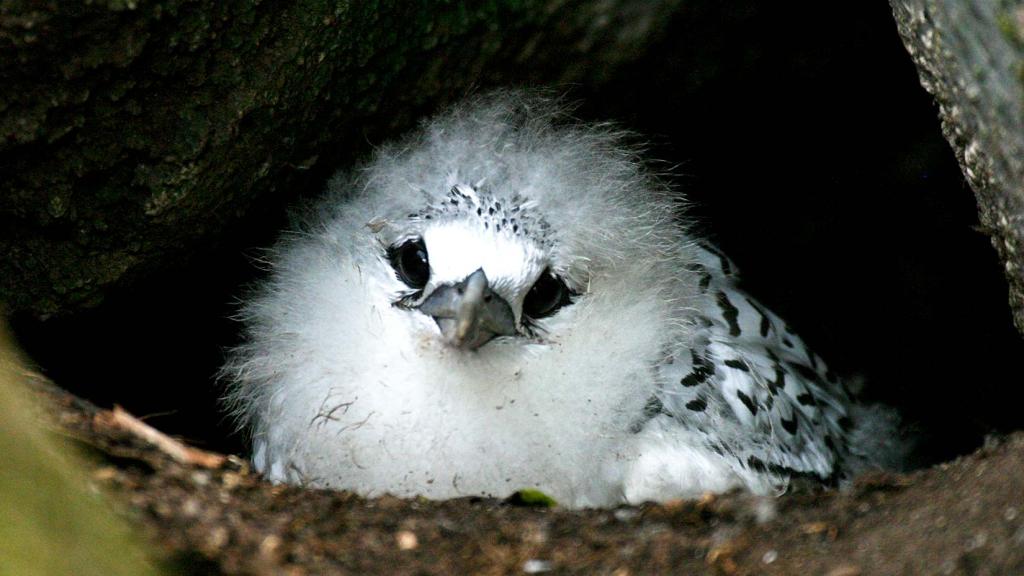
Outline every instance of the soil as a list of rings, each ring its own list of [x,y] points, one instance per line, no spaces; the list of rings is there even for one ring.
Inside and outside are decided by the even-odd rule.
[[[939,466],[905,475],[878,474],[860,478],[850,490],[840,491],[797,490],[776,499],[736,493],[675,502],[604,510],[572,511],[483,499],[435,501],[388,498],[365,499],[346,493],[272,485],[250,470],[245,460],[232,456],[208,467],[176,461],[170,453],[111,423],[110,413],[46,383],[38,383],[40,393],[54,404],[57,431],[92,454],[88,472],[151,541],[170,572],[185,574],[577,574],[797,574],[839,576],[886,574],[1024,574],[1024,432],[991,439],[973,454]]]

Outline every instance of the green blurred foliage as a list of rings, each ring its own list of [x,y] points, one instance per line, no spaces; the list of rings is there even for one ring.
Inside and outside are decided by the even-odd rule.
[[[158,572],[124,522],[113,513],[103,497],[90,484],[77,456],[41,428],[22,383],[25,377],[24,365],[2,323],[0,323],[0,576],[74,575],[137,576],[154,575]]]

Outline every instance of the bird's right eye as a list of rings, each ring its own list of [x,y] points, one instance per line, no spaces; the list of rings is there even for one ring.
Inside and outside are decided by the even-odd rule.
[[[399,245],[394,245],[388,248],[387,256],[399,279],[412,288],[421,289],[427,284],[430,274],[430,270],[427,249],[422,239],[410,239]]]
[[[572,302],[572,298],[575,294],[567,286],[564,281],[556,276],[549,270],[545,270],[532,287],[526,296],[523,303],[523,314],[532,319],[538,319],[553,315],[562,307]]]

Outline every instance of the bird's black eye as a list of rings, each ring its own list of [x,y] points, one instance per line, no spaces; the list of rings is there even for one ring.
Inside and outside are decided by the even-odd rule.
[[[550,270],[545,270],[527,294],[523,303],[523,313],[530,318],[535,319],[543,318],[552,315],[559,309],[567,304],[571,303],[571,297],[573,293],[561,279],[552,274]]]
[[[423,288],[429,280],[430,272],[427,249],[422,239],[410,239],[399,245],[388,247],[387,256],[399,279],[412,288],[417,289]]]

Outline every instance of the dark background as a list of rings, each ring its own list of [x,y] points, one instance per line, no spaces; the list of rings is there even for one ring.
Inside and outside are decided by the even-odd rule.
[[[897,406],[923,437],[920,455],[925,462],[948,458],[976,448],[985,434],[1024,427],[1018,387],[1024,346],[1012,328],[1001,268],[986,236],[976,230],[975,202],[939,129],[936,109],[900,42],[885,2],[708,3],[688,2],[663,38],[641,60],[603,85],[560,87],[583,104],[577,114],[586,119],[612,119],[644,136],[660,169],[672,167],[672,183],[691,200],[690,216],[741,267],[747,289],[785,318],[837,371],[866,382],[867,397]],[[201,256],[111,295],[100,308],[46,322],[14,317],[15,330],[31,356],[59,383],[105,406],[116,402],[159,427],[204,446],[229,451],[242,450],[242,440],[216,406],[220,390],[212,379],[226,347],[237,341],[237,326],[229,320],[235,296],[258,274],[248,260],[256,247],[270,245],[285,222],[285,208],[294,198],[280,197],[255,208],[245,221],[210,244]],[[298,195],[316,195],[335,166],[326,163],[311,171]]]

